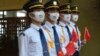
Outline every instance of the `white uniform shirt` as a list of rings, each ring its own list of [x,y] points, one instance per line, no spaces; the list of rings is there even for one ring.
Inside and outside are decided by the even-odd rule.
[[[47,21],[46,21],[44,26],[43,27],[49,31],[53,41],[54,41],[55,43],[54,36],[53,28],[51,27],[55,26],[56,28],[57,33],[59,37],[59,39],[60,39],[62,35],[61,28],[61,27],[57,25],[58,24],[53,25]],[[56,48],[51,48],[50,51],[50,56],[57,56],[56,52]],[[66,53],[65,49],[64,48],[61,48],[65,50],[63,51],[62,49],[62,51]]]
[[[40,37],[39,31],[40,27],[42,30],[43,28],[41,27],[36,26],[38,25],[32,24],[31,24],[29,28],[22,32],[24,34],[22,34],[18,37],[19,49],[19,56],[43,56],[43,50]],[[45,35],[47,35],[44,30],[43,31],[46,38],[47,41],[47,36]]]
[[[70,39],[69,34],[68,36],[68,32],[66,28],[66,24],[64,24],[64,23],[60,21],[59,24],[61,26],[63,35],[65,36],[65,41],[63,45],[64,46],[66,47],[69,43]]]
[[[72,34],[73,28],[75,31],[78,35],[79,39],[79,43],[81,44],[80,34],[81,34],[77,26],[77,30],[76,32],[75,23],[71,22],[70,23],[69,28]],[[74,43],[77,51],[79,51],[79,49],[78,42],[76,43]],[[79,33],[77,33],[77,32],[78,32]]]

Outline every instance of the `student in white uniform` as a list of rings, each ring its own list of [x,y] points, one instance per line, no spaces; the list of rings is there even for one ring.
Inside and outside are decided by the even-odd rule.
[[[59,6],[58,1],[54,0],[52,0],[48,1],[44,6],[45,8],[46,20],[44,26],[43,24],[44,29],[46,29],[49,33],[52,40],[54,44],[53,43],[53,47],[51,47],[50,52],[50,56],[57,56],[58,51],[61,49],[64,53],[65,52],[67,51],[63,48],[65,47],[62,47],[61,43],[62,44],[64,40],[62,39],[64,39],[61,31],[61,27],[57,25],[57,21],[59,17]],[[64,50],[62,50],[62,49],[63,49]]]
[[[44,8],[41,0],[30,0],[24,5],[23,9],[27,11],[27,15],[28,19],[30,19],[31,22],[30,23],[29,27],[21,32],[18,37],[19,49],[19,56],[49,56],[49,52],[48,47],[47,38],[46,37],[47,35],[45,31],[41,26],[41,23],[44,21],[45,15],[43,8]]]
[[[67,25],[69,25],[69,24],[71,17],[71,10],[70,5],[71,4],[67,3],[60,6],[60,17],[59,22],[58,22],[62,29],[62,32],[65,38],[65,41],[63,45],[66,47],[64,48],[66,48],[70,41],[71,37],[70,34],[72,33],[69,33],[67,27],[66,29]],[[69,26],[69,27],[70,27],[71,26]],[[67,49],[66,50],[67,52]],[[67,56],[67,53],[66,54]]]
[[[76,24],[78,20],[79,16],[79,12],[78,7],[79,6],[75,5],[73,7],[72,5],[71,12],[72,10],[71,14],[71,18],[70,25],[72,28],[73,29],[74,29],[78,36],[78,41],[75,43],[76,51],[73,55],[74,56],[79,56],[79,52],[81,47],[81,38],[80,40],[81,34],[79,30],[77,25]],[[73,31],[71,30],[70,28],[71,32]]]

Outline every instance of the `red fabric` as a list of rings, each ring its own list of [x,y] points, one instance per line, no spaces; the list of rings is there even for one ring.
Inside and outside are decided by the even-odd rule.
[[[70,39],[74,42],[77,42],[78,40],[78,35],[73,28],[72,35],[72,39]]]
[[[58,56],[64,56],[62,49],[60,49],[57,55]]]
[[[68,45],[66,47],[67,52],[67,56],[70,56],[74,54],[76,50],[74,44],[73,40],[72,42],[71,40]]]
[[[88,27],[85,27],[84,34],[84,40],[89,41],[91,38],[90,34],[87,28]]]

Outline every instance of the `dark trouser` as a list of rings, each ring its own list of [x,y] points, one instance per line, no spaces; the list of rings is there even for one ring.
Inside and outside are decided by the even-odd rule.
[[[79,56],[79,51],[77,51],[72,55],[75,56]]]

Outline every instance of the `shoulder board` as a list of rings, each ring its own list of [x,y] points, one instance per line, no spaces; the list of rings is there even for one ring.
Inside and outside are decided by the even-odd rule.
[[[24,31],[29,28],[30,28],[30,24],[29,26],[27,26],[21,31]]]
[[[22,32],[18,35],[21,36],[21,35],[25,36],[25,33]]]
[[[19,34],[20,37],[21,35],[25,36],[25,35],[24,31],[28,29],[30,26],[26,26]]]

